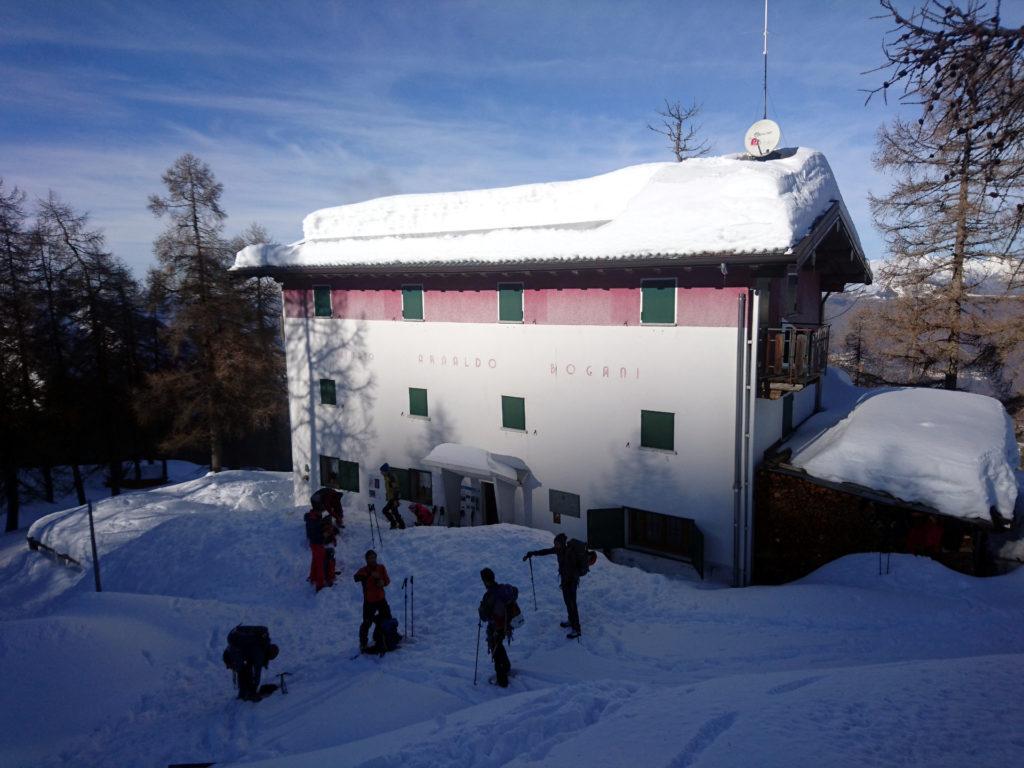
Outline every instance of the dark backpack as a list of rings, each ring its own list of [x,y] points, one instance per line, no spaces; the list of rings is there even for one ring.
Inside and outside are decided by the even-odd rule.
[[[518,589],[514,585],[508,584],[501,584],[497,586],[497,597],[498,601],[504,610],[506,634],[510,639],[514,629],[521,627],[524,622],[524,617],[517,603],[518,597]],[[496,610],[501,610],[500,606],[496,605]]]
[[[569,561],[573,566],[578,576],[581,577],[588,574],[591,564],[596,561],[596,552],[588,550],[585,543],[576,539],[572,539],[568,544],[569,552]]]
[[[399,624],[396,618],[390,617],[380,622],[378,626],[374,631],[374,641],[378,648],[382,648],[387,651],[392,651],[396,649],[402,638],[398,631]]]
[[[223,658],[226,665],[235,669],[243,662],[248,662],[263,667],[267,667],[270,661],[276,658],[279,652],[279,647],[270,641],[269,631],[266,626],[256,626],[238,625],[229,632],[227,639],[228,646],[224,653]]]

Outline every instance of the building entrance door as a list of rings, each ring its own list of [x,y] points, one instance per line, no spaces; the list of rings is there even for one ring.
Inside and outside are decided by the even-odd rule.
[[[490,482],[481,482],[481,497],[483,517],[483,524],[495,524],[499,522],[494,484]]]

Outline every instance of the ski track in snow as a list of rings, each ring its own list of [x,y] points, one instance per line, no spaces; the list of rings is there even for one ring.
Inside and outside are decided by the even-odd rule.
[[[236,471],[96,504],[104,593],[93,594],[90,563],[80,572],[3,543],[0,560],[0,711],[13,714],[0,739],[0,764],[7,766],[117,766],[215,760],[220,763],[263,761],[272,766],[522,766],[584,761],[589,765],[701,766],[743,763],[769,765],[1012,764],[1020,749],[1024,671],[1024,571],[989,580],[971,579],[920,558],[893,556],[891,576],[878,577],[876,555],[849,556],[788,587],[734,590],[668,578],[600,560],[579,588],[583,642],[566,641],[554,557],[534,561],[538,607],[535,611],[523,552],[549,545],[550,533],[511,526],[385,530],[380,556],[393,579],[387,595],[395,618],[404,623],[402,579],[415,574],[416,636],[394,655],[354,658],[362,595],[351,578],[372,538],[366,512],[347,508],[335,587],[315,595],[305,579],[310,561],[300,514],[290,503],[291,480],[288,474]],[[481,646],[478,685],[473,687],[479,571],[485,565],[519,588],[526,620],[508,650],[517,675],[507,691],[485,684],[493,666]],[[288,671],[288,695],[276,693],[258,705],[237,701],[220,658],[228,630],[237,623],[267,624],[282,652],[263,679]],[[87,524],[80,517],[56,514],[45,534],[66,549],[88,549]]]

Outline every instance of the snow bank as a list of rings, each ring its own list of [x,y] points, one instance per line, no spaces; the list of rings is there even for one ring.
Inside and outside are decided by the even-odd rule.
[[[7,719],[0,735],[0,766],[106,766],[262,762],[276,766],[426,766],[629,765],[677,766],[755,764],[762,766],[1012,765],[1019,761],[1020,688],[1024,685],[1024,570],[991,580],[962,576],[921,557],[893,555],[889,575],[878,577],[877,555],[853,555],[787,587],[736,590],[677,580],[600,560],[579,586],[583,641],[566,641],[555,559],[535,558],[536,610],[523,552],[550,545],[549,532],[508,525],[385,531],[377,549],[393,580],[387,592],[394,615],[404,624],[403,579],[415,575],[416,638],[383,659],[355,654],[362,595],[351,578],[372,538],[366,510],[349,506],[336,558],[342,575],[334,588],[315,594],[305,579],[310,565],[301,509],[291,506],[292,480],[286,473],[230,472],[99,504],[104,593],[94,594],[91,572],[65,569],[29,551],[0,568],[0,709]],[[508,690],[473,683],[481,566],[518,587],[526,621],[508,650],[517,675]],[[267,675],[290,671],[288,696],[275,695],[256,705],[236,700],[220,657],[227,633],[237,622],[266,624],[282,651]],[[43,533],[57,549],[71,549],[89,538],[87,521],[75,517]],[[489,675],[490,659],[481,647],[480,673]],[[33,593],[46,598],[27,609],[22,598]]]
[[[997,400],[977,394],[922,388],[892,388],[861,390],[853,387],[846,378],[831,371],[825,382],[825,413],[805,424],[783,448],[792,448],[791,463],[815,477],[837,482],[850,482],[888,493],[904,501],[922,503],[946,514],[967,519],[989,521],[992,507],[1005,519],[1011,519],[1018,492],[1015,473],[1021,462],[1010,418]]]
[[[825,157],[813,149],[800,148],[777,160],[755,161],[736,155],[633,166],[589,179],[477,191],[396,196],[318,211],[304,219],[305,240],[285,246],[251,245],[236,256],[235,267],[409,264],[420,263],[469,264],[608,259],[636,256],[748,253],[785,251],[805,237],[813,222],[842,197]]]

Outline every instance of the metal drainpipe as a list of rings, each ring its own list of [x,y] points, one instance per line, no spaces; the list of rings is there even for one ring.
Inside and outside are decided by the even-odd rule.
[[[746,308],[746,295],[741,293],[738,297],[737,320],[736,388],[735,399],[736,403],[735,424],[733,501],[734,505],[733,536],[733,586],[741,586],[740,561],[740,545],[742,502],[742,490],[744,466],[742,451],[743,447],[745,403],[746,359],[746,333],[747,329]]]
[[[760,290],[752,290],[750,331],[748,344],[749,354],[749,373],[747,378],[748,396],[745,442],[744,493],[744,532],[743,585],[748,586],[752,579],[753,499],[753,483],[755,458],[753,448],[755,443],[758,357],[759,318]]]

